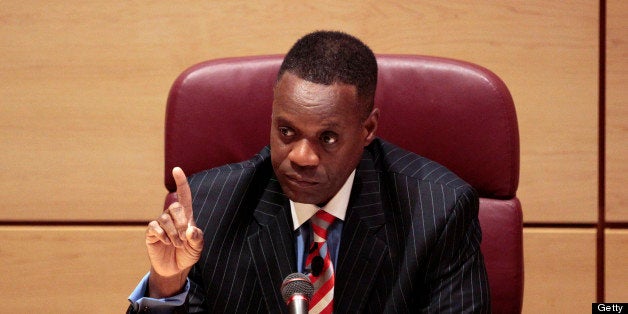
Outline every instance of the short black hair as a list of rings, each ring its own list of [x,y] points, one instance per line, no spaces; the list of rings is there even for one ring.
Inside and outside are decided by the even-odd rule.
[[[370,48],[356,37],[339,31],[317,31],[301,37],[287,53],[280,68],[277,79],[278,82],[286,71],[296,75],[302,79],[318,84],[329,85],[340,83],[356,86],[358,100],[364,107],[366,115],[370,113],[373,107],[375,93],[377,82],[377,62],[374,54]]]

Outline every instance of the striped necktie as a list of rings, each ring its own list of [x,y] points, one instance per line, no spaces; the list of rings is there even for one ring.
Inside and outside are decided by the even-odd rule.
[[[334,269],[327,246],[326,240],[328,227],[333,223],[336,218],[332,215],[322,210],[320,210],[310,219],[314,237],[306,262],[306,269],[310,272],[309,276],[314,286],[314,293],[309,304],[309,313],[333,313],[333,294],[335,277],[334,274]]]

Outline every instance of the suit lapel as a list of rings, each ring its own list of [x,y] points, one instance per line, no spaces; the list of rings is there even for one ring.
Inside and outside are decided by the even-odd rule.
[[[336,270],[335,295],[335,312],[357,312],[364,309],[366,297],[372,289],[375,278],[388,251],[388,246],[380,237],[379,232],[384,228],[385,218],[382,207],[378,173],[375,168],[372,156],[366,149],[363,158],[356,171],[356,175],[345,219]],[[292,224],[288,199],[283,193],[277,180],[274,176],[269,182],[261,197],[254,214],[255,221],[251,227],[251,234],[248,238],[248,245],[266,304],[269,312],[287,312],[280,291],[281,283],[286,276],[297,271]]]
[[[263,193],[254,214],[255,221],[252,227],[252,233],[248,238],[248,244],[265,301],[269,312],[286,312],[286,306],[281,306],[284,302],[281,295],[280,289],[283,279],[289,274],[297,271],[296,266],[296,257],[294,247],[294,240],[292,236],[292,224],[290,216],[289,201],[283,193],[277,180],[273,177]]]
[[[388,253],[388,247],[385,242],[378,237],[378,232],[383,229],[385,218],[382,207],[378,173],[375,168],[373,158],[366,149],[363,158],[358,167],[344,224],[338,259],[338,265],[336,269],[336,277],[334,297],[334,307],[336,312],[358,312],[364,310],[364,305],[384,258]]]

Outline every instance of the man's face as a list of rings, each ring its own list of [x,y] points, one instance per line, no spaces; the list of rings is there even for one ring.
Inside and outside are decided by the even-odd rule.
[[[324,85],[306,81],[289,72],[285,72],[275,87],[272,111],[272,121],[270,141],[272,165],[283,190],[291,200],[302,203],[317,204],[325,203],[334,196],[360,161],[364,147],[374,139],[378,113],[376,108],[365,121],[357,103],[356,86],[342,84]]]

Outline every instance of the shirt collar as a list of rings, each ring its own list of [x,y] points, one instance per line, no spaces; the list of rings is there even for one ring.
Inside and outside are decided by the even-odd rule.
[[[307,204],[294,202],[290,199],[290,204],[294,230],[298,229],[302,224],[306,222],[320,209],[324,210],[339,219],[344,221],[351,191],[355,175],[355,170],[354,170],[341,188],[325,206],[321,208],[314,204]]]

